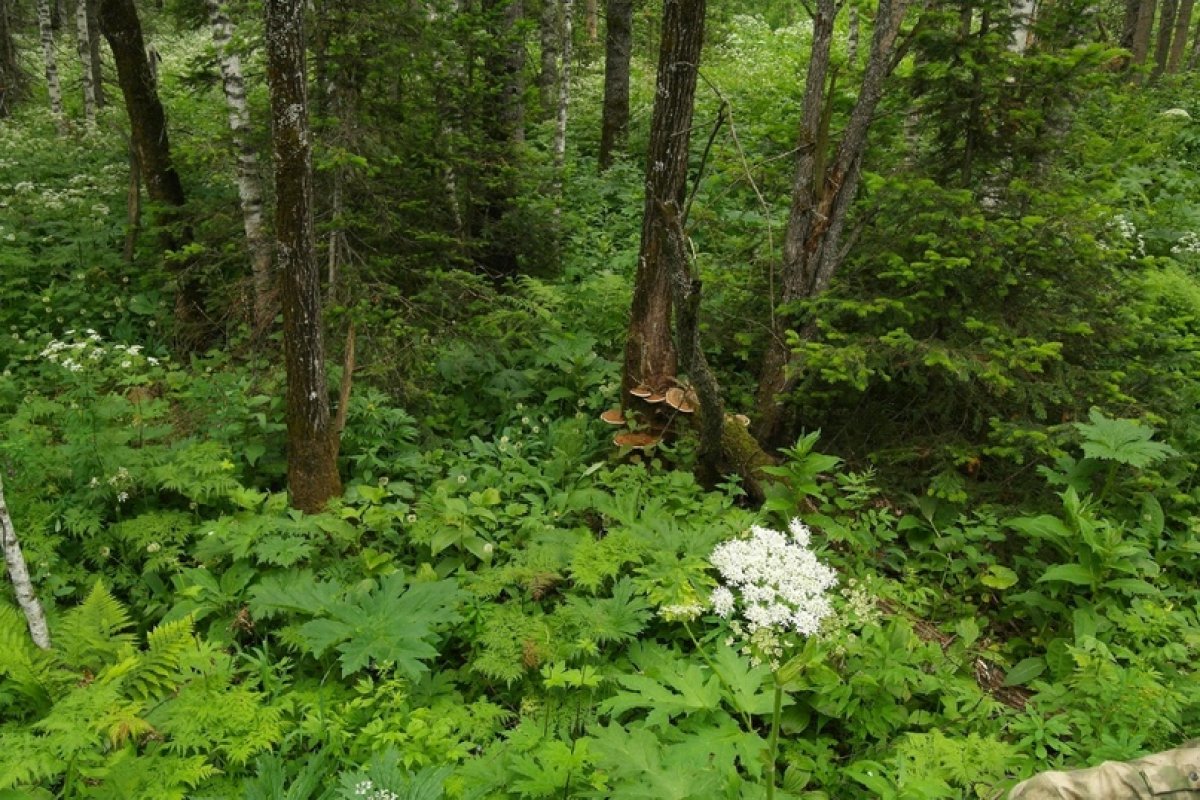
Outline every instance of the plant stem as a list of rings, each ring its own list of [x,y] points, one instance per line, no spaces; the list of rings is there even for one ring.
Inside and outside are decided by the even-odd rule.
[[[782,705],[782,686],[779,681],[777,674],[773,674],[774,684],[774,704],[769,743],[768,781],[766,794],[767,800],[774,800],[776,784],[776,768],[778,753],[778,737]]]

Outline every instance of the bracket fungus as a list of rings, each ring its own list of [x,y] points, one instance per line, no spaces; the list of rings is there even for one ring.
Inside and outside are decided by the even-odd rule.
[[[616,435],[613,440],[616,445],[623,448],[636,449],[645,449],[660,442],[660,438],[649,433],[641,432],[624,432]]]

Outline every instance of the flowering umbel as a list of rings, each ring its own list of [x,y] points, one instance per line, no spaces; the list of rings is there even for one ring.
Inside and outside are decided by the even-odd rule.
[[[723,582],[711,594],[710,599],[714,612],[736,624],[735,629],[743,627],[750,638],[755,639],[760,632],[773,634],[791,631],[806,637],[817,633],[822,623],[833,611],[827,592],[838,582],[834,570],[819,561],[810,549],[810,531],[800,520],[793,518],[786,533],[759,526],[752,526],[750,538],[730,540],[717,546],[709,559],[721,574]]]

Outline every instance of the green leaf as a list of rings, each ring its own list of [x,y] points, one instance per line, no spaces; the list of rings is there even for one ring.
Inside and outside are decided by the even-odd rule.
[[[1008,671],[1003,685],[1009,687],[1023,685],[1028,683],[1043,673],[1046,668],[1045,660],[1040,657],[1030,657],[1019,662]]]
[[[1046,570],[1037,582],[1048,582],[1053,581],[1064,582],[1084,586],[1091,586],[1094,579],[1090,570],[1080,564],[1065,564],[1052,567]]]
[[[1177,453],[1167,444],[1151,441],[1155,430],[1134,419],[1110,419],[1094,407],[1089,414],[1090,423],[1075,423],[1075,427],[1084,436],[1083,449],[1085,456],[1096,459],[1106,460],[1141,468],[1165,459]]]
[[[1011,587],[1017,583],[1019,578],[1016,572],[1009,568],[999,565],[990,565],[986,571],[980,576],[980,581],[987,587],[999,590],[1003,590]]]

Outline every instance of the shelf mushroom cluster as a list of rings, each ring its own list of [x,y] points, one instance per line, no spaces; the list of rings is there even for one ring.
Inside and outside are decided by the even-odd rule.
[[[617,433],[612,441],[619,447],[640,450],[653,446],[661,441],[661,433],[677,414],[694,414],[698,406],[698,399],[690,386],[673,386],[663,390],[657,390],[645,385],[640,385],[630,389],[630,394],[648,404],[661,406],[664,412],[669,407],[664,423],[659,427],[659,433],[644,431],[625,430]],[[613,408],[602,413],[600,417],[603,422],[615,426],[625,426],[627,421],[625,414],[621,408]]]

